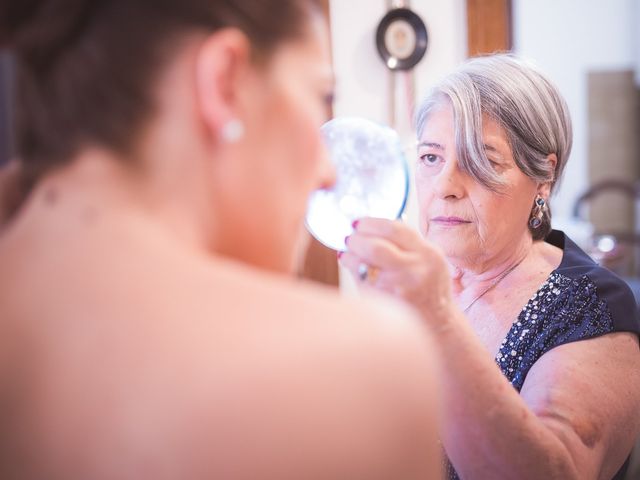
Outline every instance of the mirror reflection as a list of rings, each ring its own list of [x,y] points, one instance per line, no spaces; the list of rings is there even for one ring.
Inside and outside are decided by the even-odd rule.
[[[336,169],[336,182],[332,189],[315,191],[310,198],[306,221],[307,228],[317,240],[326,246],[335,250],[345,250],[345,237],[351,234],[353,222],[364,217],[384,218],[393,220],[399,218],[403,212],[406,204],[409,187],[408,169],[398,134],[392,129],[363,118],[348,117],[334,119],[326,123],[321,129],[330,157]]]

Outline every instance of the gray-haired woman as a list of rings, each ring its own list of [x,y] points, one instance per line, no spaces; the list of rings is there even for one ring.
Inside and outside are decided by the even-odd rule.
[[[419,142],[416,172],[421,236],[401,223],[368,218],[357,222],[341,260],[365,285],[397,295],[414,305],[437,337],[441,360],[442,442],[451,464],[449,478],[484,479],[608,479],[620,477],[639,427],[640,379],[639,323],[632,294],[622,281],[596,264],[561,232],[551,230],[549,197],[566,164],[572,144],[571,124],[566,104],[552,83],[528,63],[507,54],[471,59],[433,89],[419,111],[417,126]]]

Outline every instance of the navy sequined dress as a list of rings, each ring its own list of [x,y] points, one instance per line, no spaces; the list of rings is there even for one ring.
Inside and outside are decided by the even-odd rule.
[[[561,264],[552,272],[544,283],[523,308],[501,345],[495,359],[501,370],[517,391],[521,390],[530,369],[543,354],[557,346],[616,332],[632,332],[640,335],[640,318],[634,297],[628,286],[610,271],[598,265],[561,231],[552,231],[545,241],[562,249],[563,253]],[[454,480],[459,478],[452,466],[448,464],[448,479]],[[626,462],[613,480],[622,479],[627,467]]]

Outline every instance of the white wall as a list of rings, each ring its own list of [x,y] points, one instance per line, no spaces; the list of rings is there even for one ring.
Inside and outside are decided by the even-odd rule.
[[[636,0],[513,0],[514,42],[515,52],[533,59],[557,84],[568,103],[574,126],[574,144],[563,182],[553,202],[554,214],[554,224],[568,221],[573,203],[578,195],[588,188],[588,135],[587,72],[601,70],[626,70],[634,67],[635,57],[634,44],[640,18],[636,12]]]
[[[385,0],[332,0],[330,4],[333,48],[333,60],[338,83],[335,110],[336,116],[357,115],[383,122],[387,121],[388,91],[388,71],[378,55],[375,44],[375,34],[377,26],[387,10]],[[421,63],[415,68],[416,80],[416,92],[418,96],[426,91],[429,84],[455,67],[466,55],[466,41],[464,0],[452,0],[444,2],[440,0],[412,0],[411,7],[425,22],[429,35],[428,49]]]
[[[387,2],[383,0],[330,0],[334,68],[337,80],[334,114],[338,116],[362,116],[381,123],[389,123],[390,74],[378,54],[375,44],[375,34],[377,26],[387,10]],[[428,30],[429,42],[425,56],[415,69],[415,100],[417,104],[429,87],[438,79],[453,70],[466,56],[466,0],[412,0],[409,5],[423,20]],[[397,124],[398,128],[406,144],[407,160],[412,167],[415,162],[415,136],[406,125]],[[410,199],[407,208],[406,220],[411,224],[417,226],[417,212],[414,187],[412,180]],[[402,95],[403,75],[397,75],[398,96],[397,109],[401,110],[405,102]],[[351,279],[342,272],[341,282],[349,291]]]

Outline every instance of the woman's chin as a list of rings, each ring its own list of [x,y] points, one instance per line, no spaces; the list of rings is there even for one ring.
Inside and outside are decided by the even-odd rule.
[[[444,230],[430,228],[426,238],[440,248],[446,257],[463,257],[467,255],[472,247],[470,240],[470,236],[458,231]]]

